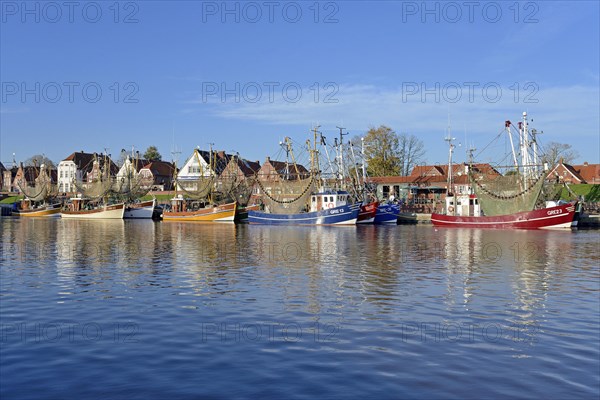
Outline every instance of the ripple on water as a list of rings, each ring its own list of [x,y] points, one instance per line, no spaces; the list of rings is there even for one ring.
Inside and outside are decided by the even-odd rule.
[[[61,221],[1,219],[0,302],[1,311],[0,392],[3,398],[76,397],[145,398],[151,397],[392,398],[597,398],[600,391],[599,362],[600,274],[597,232],[518,232],[439,230],[418,226],[296,229],[271,227],[180,224]],[[15,255],[15,249],[34,240],[45,251]],[[490,243],[502,251],[499,258],[482,257],[482,250]],[[535,249],[515,258],[515,242]]]

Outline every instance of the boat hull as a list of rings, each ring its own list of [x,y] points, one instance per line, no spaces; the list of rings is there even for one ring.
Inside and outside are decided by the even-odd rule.
[[[163,221],[178,221],[201,222],[234,222],[237,206],[235,202],[215,207],[207,208],[194,211],[170,212],[163,212]]]
[[[236,209],[235,222],[248,222],[248,212],[251,211],[259,211],[260,209],[260,205],[251,205],[249,206],[243,207],[239,207]]]
[[[312,212],[293,214],[275,214],[256,211],[249,211],[249,215],[248,219],[250,224],[287,225],[355,225],[357,220],[360,209],[360,204],[353,204]]]
[[[374,219],[374,224],[397,224],[400,211],[399,205],[395,204],[382,204],[377,208],[377,212]]]
[[[123,219],[125,208],[124,202],[119,204],[110,205],[95,209],[91,210],[69,211],[62,211],[60,215],[62,218],[73,219]]]
[[[558,206],[506,215],[494,216],[481,216],[477,217],[467,216],[452,216],[434,213],[431,215],[431,222],[436,226],[467,228],[517,229],[570,229],[575,215],[576,204],[567,204]]]
[[[378,208],[379,202],[372,202],[367,204],[363,204],[360,209],[357,219],[357,224],[369,224],[374,222],[375,218]]]
[[[154,209],[156,205],[156,199],[151,200],[133,204],[129,204],[125,209],[123,219],[151,219],[153,215]]]
[[[60,204],[56,204],[48,206],[37,209],[23,210],[18,210],[13,212],[13,215],[21,217],[52,217],[56,218],[60,217],[61,209]]]

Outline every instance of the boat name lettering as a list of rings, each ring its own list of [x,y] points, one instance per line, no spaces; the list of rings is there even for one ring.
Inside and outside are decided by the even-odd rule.
[[[547,213],[547,215],[553,215],[560,214],[562,213],[562,209],[558,209],[554,210],[549,210]]]

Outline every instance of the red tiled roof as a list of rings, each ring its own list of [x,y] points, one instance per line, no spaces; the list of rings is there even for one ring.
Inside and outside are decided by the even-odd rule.
[[[239,157],[236,157],[236,161],[238,166],[242,172],[246,177],[254,175],[259,171],[261,167],[260,163],[247,160],[243,159]]]
[[[77,169],[87,173],[91,171],[93,167],[93,162],[96,156],[102,169],[104,163],[105,157],[96,153],[74,152],[62,161],[72,161],[76,164]],[[110,165],[110,171],[111,175],[116,175],[119,169],[113,161],[108,158]]]
[[[151,171],[154,176],[174,176],[174,164],[169,162],[161,161],[152,161],[145,165],[142,169],[147,169]]]
[[[266,163],[270,163],[273,168],[278,172],[278,174],[283,176],[286,172],[286,167],[287,163],[285,162],[267,159]],[[289,163],[289,168],[290,174],[295,174],[297,169],[298,173],[302,175],[304,174],[308,174],[309,172],[303,165],[299,164],[294,165]]]
[[[558,171],[562,169],[568,171],[576,180],[580,182],[584,182],[584,178],[578,173],[574,167],[568,164],[566,164],[561,161],[552,169],[548,175],[548,179],[554,179],[557,175],[563,177],[562,172]]]
[[[411,176],[428,176],[445,175],[446,173],[444,167],[447,169],[447,166],[435,165],[422,165],[420,166],[415,166],[411,172]]]
[[[600,164],[584,164],[582,165],[573,165],[572,167],[583,179],[587,183],[592,184],[596,184],[600,183]]]

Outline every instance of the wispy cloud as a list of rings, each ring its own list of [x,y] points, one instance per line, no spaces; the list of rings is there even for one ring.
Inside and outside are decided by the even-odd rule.
[[[356,130],[364,130],[373,125],[386,124],[397,130],[421,134],[443,135],[448,125],[448,116],[452,126],[461,132],[466,129],[471,134],[488,133],[496,127],[502,128],[504,119],[518,119],[522,111],[529,111],[532,116],[540,121],[545,131],[556,135],[576,131],[581,136],[598,136],[599,124],[597,111],[600,106],[598,87],[575,86],[544,88],[535,86],[515,88],[501,87],[501,95],[492,86],[486,95],[482,89],[483,84],[473,89],[471,99],[468,87],[460,87],[461,99],[454,102],[458,92],[454,87],[425,93],[419,86],[417,94],[413,85],[390,89],[368,85],[341,85],[338,92],[331,99],[336,103],[316,102],[308,88],[303,89],[304,96],[294,103],[276,97],[272,102],[267,99],[256,103],[212,100],[207,102],[193,101],[204,111],[220,118],[256,121],[272,124],[304,126],[311,122],[317,121],[323,125],[335,125],[343,121],[346,127]],[[426,88],[430,90],[435,86],[430,85]],[[191,107],[185,107],[188,113]]]

